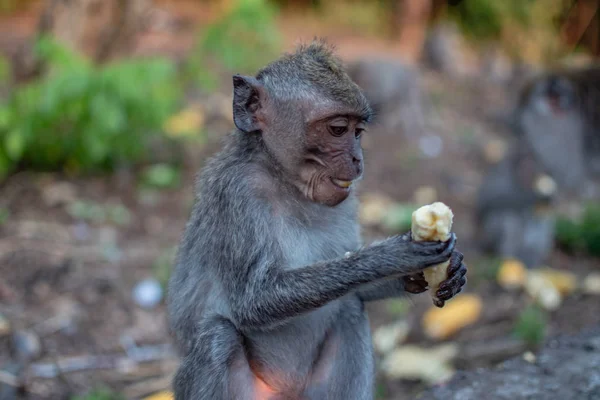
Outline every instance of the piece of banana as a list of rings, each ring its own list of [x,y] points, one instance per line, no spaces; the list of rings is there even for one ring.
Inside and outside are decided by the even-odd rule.
[[[443,203],[436,202],[429,205],[422,206],[412,213],[412,221],[411,232],[413,240],[418,241],[445,241],[449,240],[453,221],[453,214],[450,208]],[[428,283],[429,287],[429,291],[435,305],[442,308],[445,302],[436,297],[436,291],[438,290],[440,283],[447,279],[447,269],[449,262],[445,262],[428,268],[423,271],[425,279]]]

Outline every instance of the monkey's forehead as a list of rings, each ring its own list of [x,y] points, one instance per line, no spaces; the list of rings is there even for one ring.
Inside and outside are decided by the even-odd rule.
[[[294,82],[276,82],[267,78],[264,83],[270,96],[278,103],[289,103],[290,106],[300,107],[304,112],[308,120],[313,120],[318,119],[319,115],[330,115],[335,113],[342,114],[351,114],[361,118],[367,122],[371,121],[373,115],[373,111],[365,96],[357,85],[350,81],[348,85],[344,86],[318,85],[312,83],[299,81]]]
[[[365,122],[370,122],[372,118],[372,111],[368,104],[362,104],[358,103],[352,104],[342,101],[338,101],[325,97],[317,97],[303,102],[304,113],[306,122],[315,121],[336,115],[341,115],[352,116],[361,119]]]

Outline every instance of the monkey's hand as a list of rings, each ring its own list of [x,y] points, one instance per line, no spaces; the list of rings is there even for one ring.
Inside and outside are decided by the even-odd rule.
[[[449,261],[456,246],[456,236],[453,232],[447,241],[443,242],[437,241],[417,241],[413,239],[410,231],[405,234],[393,237],[389,239],[394,248],[393,251],[400,262],[398,274],[407,275],[413,275],[419,273],[428,267]]]
[[[463,262],[463,255],[460,251],[456,250],[452,252],[447,270],[447,279],[441,282],[439,287],[436,293],[436,297],[440,303],[435,305],[439,307],[443,306],[444,302],[449,300],[461,291],[467,281],[466,275],[467,271],[467,267]],[[415,274],[402,277],[404,284],[404,290],[409,293],[416,294],[425,292],[428,288],[428,283],[425,279],[424,274],[422,272]]]

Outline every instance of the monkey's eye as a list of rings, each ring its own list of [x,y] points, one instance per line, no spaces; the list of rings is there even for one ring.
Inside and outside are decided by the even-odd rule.
[[[357,127],[355,130],[355,136],[356,138],[360,138],[365,130],[364,128]]]
[[[338,137],[343,135],[345,134],[347,130],[347,126],[345,125],[330,125],[329,127],[330,133],[334,136]]]

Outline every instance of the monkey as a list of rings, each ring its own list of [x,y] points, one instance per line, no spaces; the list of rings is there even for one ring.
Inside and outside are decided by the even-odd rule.
[[[565,198],[579,200],[596,197],[600,194],[594,182],[600,175],[600,71],[598,65],[583,68],[551,70],[530,79],[521,90],[509,122],[513,145],[502,161],[490,168],[479,191],[476,209],[477,217],[478,238],[482,249],[500,256],[518,258],[528,267],[537,267],[544,263],[553,249],[555,214],[559,204]],[[550,193],[545,193],[536,187],[536,177],[546,175],[556,182],[556,188]]]
[[[449,259],[448,277],[437,292],[446,301],[460,292],[466,283],[466,267],[454,233],[447,242],[414,242],[409,232],[366,245],[361,242],[357,213],[356,187],[364,172],[361,138],[372,119],[372,111],[362,91],[350,78],[332,46],[324,40],[315,40],[281,56],[251,76],[237,74],[232,77],[234,130],[225,137],[222,149],[204,164],[196,183],[196,200],[182,236],[168,290],[167,302],[170,328],[183,358],[172,383],[176,400],[312,399],[373,399],[374,366],[371,333],[363,302],[425,291],[427,286],[421,270]]]
[[[600,174],[600,65],[591,65],[586,67],[572,68],[555,68],[533,79],[525,86],[515,111],[514,122],[517,132],[528,144],[536,157],[565,193],[583,197],[595,197],[599,195],[597,189],[590,183],[599,180]]]

